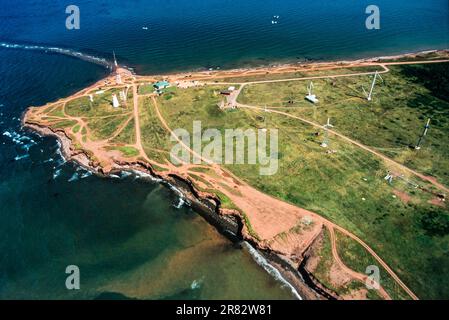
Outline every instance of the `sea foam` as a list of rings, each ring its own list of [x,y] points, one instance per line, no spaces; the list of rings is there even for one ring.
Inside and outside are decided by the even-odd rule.
[[[73,57],[86,61],[94,63],[111,69],[113,64],[106,59],[87,54],[70,49],[66,49],[57,47],[37,45],[17,44],[13,43],[1,42],[0,45],[1,48],[17,49],[26,50],[31,50],[38,51],[55,53]]]
[[[255,249],[247,242],[243,242],[243,243],[256,262],[261,266],[272,276],[278,281],[282,283],[282,284],[290,289],[292,293],[298,300],[302,300],[302,298],[297,291],[282,275],[278,270],[274,267]]]

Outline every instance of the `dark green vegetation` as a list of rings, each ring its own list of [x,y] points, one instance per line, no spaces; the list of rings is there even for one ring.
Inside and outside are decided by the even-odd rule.
[[[385,81],[376,86],[373,101],[369,104],[364,97],[361,87],[369,88],[372,77],[364,76],[347,78],[315,80],[315,92],[321,101],[316,107],[305,101],[307,82],[302,81],[251,85],[245,88],[239,100],[246,104],[274,107],[287,107],[280,109],[323,125],[329,116],[336,130],[367,145],[375,148],[398,161],[414,169],[437,178],[440,182],[449,185],[449,99],[449,87],[448,80],[449,68],[447,64],[437,64],[433,65],[391,66],[391,73],[381,75]],[[420,152],[409,149],[416,144],[428,118],[431,118],[431,128]],[[293,105],[287,102],[294,101]]]
[[[161,111],[171,128],[183,128],[191,132],[193,120],[201,120],[203,129],[216,128],[223,132],[226,128],[279,128],[279,172],[273,176],[260,176],[258,165],[228,165],[229,170],[263,192],[299,206],[316,212],[359,236],[373,248],[420,298],[449,298],[449,288],[444,284],[449,283],[449,235],[443,232],[429,233],[428,218],[423,225],[423,218],[436,208],[428,202],[435,199],[432,195],[410,187],[397,179],[390,185],[383,179],[388,169],[381,160],[361,149],[331,136],[331,148],[338,152],[329,155],[319,145],[323,138],[322,132],[302,123],[298,120],[279,115],[242,109],[237,111],[220,111],[216,105],[222,98],[215,93],[220,88],[209,87],[178,90],[171,100],[159,99]],[[369,86],[371,79],[367,76],[315,81],[315,90],[321,102],[316,109],[304,100],[307,83],[303,81],[252,85],[244,89],[240,102],[252,105],[282,107],[291,99],[295,100],[294,106],[284,110],[323,124],[330,116],[337,130],[362,142],[375,147],[398,160],[439,177],[444,183],[448,170],[447,153],[449,149],[447,118],[447,102],[436,97],[423,83],[405,72],[403,67],[394,67],[391,73],[383,75],[384,83],[376,87],[374,100],[370,105],[364,100],[361,85]],[[407,147],[418,139],[427,116],[431,116],[435,121],[423,148],[418,154]],[[411,198],[408,202],[395,195],[396,190],[404,192]],[[395,288],[386,286],[390,295],[402,297]],[[431,214],[432,225],[442,225],[441,218],[434,219]],[[447,217],[447,207],[441,207],[441,215]],[[415,68],[440,68],[441,66],[419,66]],[[322,135],[316,136],[317,131]]]
[[[435,209],[424,213],[422,216],[421,221],[422,228],[426,231],[428,235],[433,236],[444,236],[449,234],[449,215],[441,209]]]

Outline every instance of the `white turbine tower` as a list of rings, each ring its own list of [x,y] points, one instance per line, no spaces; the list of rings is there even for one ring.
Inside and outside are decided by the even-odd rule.
[[[369,94],[368,95],[364,87],[362,85],[362,88],[364,92],[367,97],[367,100],[370,101],[372,100],[372,96],[376,82],[378,76],[380,78],[383,83],[383,80],[378,71],[376,71],[374,77]]]
[[[321,147],[326,148],[328,147],[329,143],[329,137],[328,130],[329,128],[333,128],[334,126],[330,124],[330,118],[328,118],[327,123],[323,127],[325,130],[325,136],[324,140],[321,145]]]
[[[416,150],[420,150],[421,148],[421,144],[427,134],[428,130],[430,127],[430,123],[431,119],[429,118],[426,124],[423,132],[419,139],[417,144],[415,148]]]
[[[310,82],[309,86],[307,87],[308,93],[308,95],[306,95],[306,99],[314,104],[319,102],[318,98],[317,100],[315,93],[314,95],[313,92],[314,87],[313,82]]]
[[[116,108],[120,107],[120,104],[116,94],[113,94],[112,97],[112,103],[114,108]]]

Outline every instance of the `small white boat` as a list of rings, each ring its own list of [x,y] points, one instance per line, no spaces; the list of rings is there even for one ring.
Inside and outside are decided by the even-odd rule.
[[[148,30],[148,27],[145,26],[141,28],[144,30]]]

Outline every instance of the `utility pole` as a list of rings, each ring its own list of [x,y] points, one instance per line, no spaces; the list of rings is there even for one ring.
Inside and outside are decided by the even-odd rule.
[[[415,147],[416,150],[420,150],[421,149],[421,145],[424,139],[425,138],[430,127],[430,123],[431,119],[429,118],[424,128],[422,135],[420,136],[416,146]]]
[[[376,71],[374,77],[369,94],[367,95],[368,94],[367,93],[363,87],[362,88],[364,92],[367,96],[367,100],[370,101],[372,100],[372,96],[376,82],[378,76],[383,82],[383,80],[378,71]]]
[[[334,126],[330,124],[330,118],[328,118],[327,123],[323,127],[325,130],[325,136],[324,140],[321,145],[321,147],[326,148],[329,146],[329,137],[328,130],[329,128],[333,128]]]

